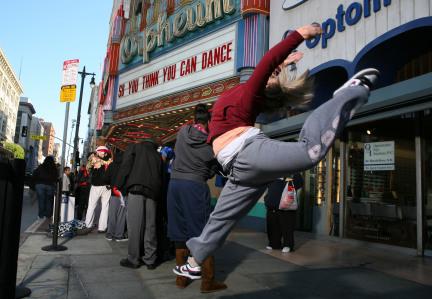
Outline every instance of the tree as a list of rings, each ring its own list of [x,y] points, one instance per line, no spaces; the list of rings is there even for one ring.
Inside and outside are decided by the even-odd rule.
[[[16,159],[24,159],[25,155],[24,149],[19,145],[14,143],[6,142],[5,141],[3,145],[5,149],[11,151]]]

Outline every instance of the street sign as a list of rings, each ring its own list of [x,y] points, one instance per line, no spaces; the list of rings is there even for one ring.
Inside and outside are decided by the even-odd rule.
[[[70,60],[64,61],[63,67],[62,86],[71,85],[76,85],[77,81],[78,70],[79,64],[79,59],[73,59],[75,60]]]
[[[46,140],[47,138],[46,136],[42,135],[31,135],[31,139],[34,140]]]
[[[67,85],[61,87],[60,100],[60,102],[74,102],[76,97],[76,85]]]
[[[70,60],[64,61],[63,67],[62,78],[62,84],[60,96],[60,102],[71,102],[75,101],[76,93],[76,87],[78,71],[79,63],[79,59]]]

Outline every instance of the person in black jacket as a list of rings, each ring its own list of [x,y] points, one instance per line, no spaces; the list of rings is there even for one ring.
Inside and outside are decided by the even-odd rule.
[[[208,131],[208,123],[211,117],[205,104],[198,104],[195,108],[194,125],[184,125],[178,132],[175,147],[175,158],[173,162],[171,177],[168,190],[168,237],[175,242],[176,252],[176,268],[184,264],[185,260],[189,253],[186,244],[187,240],[200,235],[209,217],[211,210],[210,191],[206,181],[214,176],[218,165],[211,146],[207,143]],[[201,292],[206,293],[225,289],[227,285],[214,281],[214,259],[211,255],[203,261],[202,268],[202,275]],[[175,280],[178,288],[185,288],[189,282],[189,278],[178,275]]]
[[[111,194],[109,166],[112,161],[110,157],[109,149],[104,146],[99,146],[96,150],[96,155],[92,155],[89,159],[90,176],[91,186],[87,211],[86,216],[86,226],[90,232],[92,230],[95,218],[95,212],[99,198],[101,201],[101,209],[98,226],[98,233],[104,233],[107,228],[109,201]]]
[[[126,220],[127,210],[125,200],[122,195],[116,188],[112,188],[109,206],[108,217],[108,225],[107,229],[106,238],[109,241],[113,240],[117,242],[127,241],[128,240],[126,232]],[[114,156],[113,162],[110,164],[109,169],[111,177],[111,185],[114,186],[121,166],[123,153],[119,149]]]
[[[128,201],[127,225],[129,241],[128,246],[128,256],[120,261],[121,266],[132,268],[139,268],[142,264],[146,264],[149,270],[155,269],[157,244],[156,229],[156,216],[157,200],[159,199],[162,186],[162,160],[157,150],[158,145],[149,139],[137,144],[130,144],[123,155],[123,160],[118,173],[115,187],[113,188],[116,193],[119,190],[126,190]]]
[[[53,200],[55,191],[55,187],[59,176],[59,172],[52,156],[47,156],[44,161],[34,172],[32,177],[35,188],[38,201],[38,219],[50,218],[52,216],[53,208]]]
[[[298,172],[290,178],[276,180],[269,184],[267,193],[264,198],[265,205],[267,210],[266,220],[267,226],[267,234],[269,242],[265,249],[271,250],[276,249],[282,249],[283,254],[294,251],[294,233],[296,221],[296,210],[280,210],[279,206],[282,194],[288,181],[292,181],[298,195],[299,190],[303,187],[303,178]]]
[[[77,211],[77,215],[76,219],[83,220],[84,211],[87,209],[88,201],[89,201],[90,185],[90,176],[88,171],[85,165],[81,165],[80,169],[79,169],[75,185],[75,192]]]

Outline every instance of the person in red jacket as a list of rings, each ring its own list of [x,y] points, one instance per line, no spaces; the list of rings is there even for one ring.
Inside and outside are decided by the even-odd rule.
[[[266,53],[257,66],[248,81],[222,94],[213,107],[212,116],[209,126],[208,142],[211,143],[218,162],[222,165],[229,178],[205,227],[200,236],[188,240],[186,244],[191,254],[185,264],[176,266],[173,270],[175,274],[194,279],[201,279],[201,263],[225,242],[226,238],[239,219],[252,209],[271,181],[289,174],[306,170],[311,168],[323,159],[337,136],[343,129],[358,108],[367,102],[370,89],[378,78],[379,72],[374,69],[366,69],[356,74],[334,93],[333,98],[314,110],[305,122],[299,136],[299,142],[284,142],[268,138],[254,125],[257,115],[270,107],[275,108],[285,105],[296,105],[310,99],[305,88],[307,81],[304,77],[299,81],[290,82],[286,73],[288,64],[302,57],[289,56],[304,40],[311,39],[323,31],[317,23],[301,27],[287,35],[287,37]]]

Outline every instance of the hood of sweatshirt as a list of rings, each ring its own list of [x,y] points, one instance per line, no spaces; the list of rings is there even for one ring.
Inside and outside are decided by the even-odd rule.
[[[179,134],[188,145],[192,147],[200,147],[205,144],[206,144],[208,135],[194,127],[190,125],[185,125],[179,132]]]

